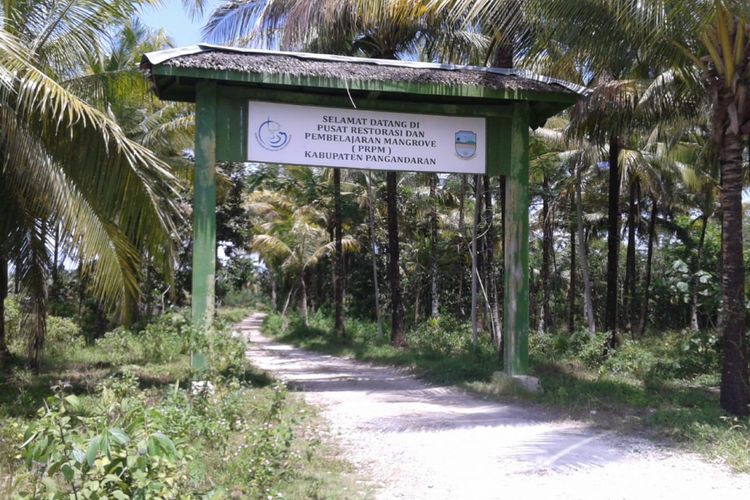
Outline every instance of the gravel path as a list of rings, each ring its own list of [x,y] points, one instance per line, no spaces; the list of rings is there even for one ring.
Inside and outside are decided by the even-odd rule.
[[[303,390],[306,401],[321,407],[349,460],[377,489],[377,498],[432,499],[506,499],[511,495],[523,495],[523,499],[723,499],[750,499],[750,476],[733,474],[694,455],[662,448],[644,439],[625,437],[592,428],[581,422],[554,419],[521,405],[492,402],[449,388],[426,384],[401,369],[375,366],[347,359],[314,353],[270,341],[258,331],[264,316],[257,314],[239,324],[240,333],[250,341],[248,356],[254,365]]]

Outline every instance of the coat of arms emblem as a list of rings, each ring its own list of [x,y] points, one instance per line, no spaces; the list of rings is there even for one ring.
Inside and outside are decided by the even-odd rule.
[[[476,146],[477,136],[475,132],[463,130],[460,130],[455,133],[455,149],[457,156],[463,159],[469,159],[475,156],[476,152]]]

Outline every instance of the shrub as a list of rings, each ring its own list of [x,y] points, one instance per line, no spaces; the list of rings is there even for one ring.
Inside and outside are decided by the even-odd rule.
[[[530,334],[529,349],[532,354],[542,359],[553,360],[576,360],[585,366],[591,368],[596,368],[602,365],[606,358],[607,342],[609,334],[605,332],[592,333],[586,330],[580,330],[570,335]]]
[[[187,352],[188,348],[188,340],[185,335],[184,331],[188,323],[183,315],[176,313],[168,313],[159,317],[154,321],[148,324],[139,334],[140,339],[147,347],[144,353],[147,361],[158,363],[171,361],[179,355]]]
[[[130,364],[143,359],[145,347],[140,339],[131,331],[123,327],[119,327],[107,333],[101,338],[96,340],[96,345],[102,352],[106,353],[107,358],[113,365],[119,365]]]
[[[63,354],[69,354],[77,351],[81,349],[85,346],[85,339],[82,334],[79,327],[72,319],[54,316],[49,316],[47,320],[47,333],[45,345],[45,349],[47,354],[53,357],[57,357]]]
[[[652,371],[658,360],[654,353],[644,347],[641,342],[630,340],[626,340],[623,345],[611,354],[601,368],[611,373],[632,375],[641,380],[645,380],[646,376]]]
[[[253,393],[260,394],[260,401],[250,406],[247,388],[236,380],[215,384],[213,392],[192,393],[177,386],[167,390],[158,397],[139,389],[138,379],[127,371],[120,375],[111,377],[97,387],[98,398],[85,404],[61,385],[54,387],[55,393],[38,412],[38,418],[26,427],[21,448],[25,464],[34,479],[19,489],[21,495],[44,495],[53,498],[175,498],[175,492],[191,492],[200,497],[212,497],[224,490],[215,477],[206,480],[206,454],[230,471],[218,471],[232,488],[251,498],[273,497],[273,486],[286,474],[295,469],[295,457],[291,455],[294,421],[289,418],[286,390],[283,385]]]
[[[23,318],[21,307],[16,297],[10,294],[4,301],[4,313],[6,340],[9,347],[12,352],[25,352],[26,346],[26,341],[21,334],[21,330]]]
[[[161,429],[155,428],[150,414],[153,410],[146,409],[141,400],[129,397],[119,401],[105,396],[104,400],[111,405],[98,407],[88,415],[83,412],[81,402],[75,395],[65,394],[63,386],[57,386],[55,395],[47,399],[45,406],[39,410],[37,419],[27,427],[22,448],[25,462],[39,483],[33,486],[34,492],[43,487],[51,497],[68,497],[71,492],[75,497],[90,498],[155,498],[169,496],[189,483],[185,465],[191,457],[182,449],[178,449],[173,442]]]
[[[462,354],[471,350],[471,328],[469,324],[451,316],[442,316],[438,318],[431,318],[421,323],[418,327],[407,334],[407,343],[413,349],[426,354],[438,356],[449,356]]]
[[[140,361],[159,363],[167,362],[188,351],[189,342],[188,323],[182,314],[176,313],[169,313],[157,318],[146,326],[140,332],[135,333],[124,327],[119,327],[107,333],[101,338],[96,340],[97,347],[103,351],[114,365],[121,365],[130,364]]]

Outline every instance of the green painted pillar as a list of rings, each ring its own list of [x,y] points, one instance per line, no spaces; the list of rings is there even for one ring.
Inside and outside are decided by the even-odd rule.
[[[198,81],[196,93],[196,107],[195,168],[193,180],[193,257],[192,280],[192,319],[194,324],[208,326],[212,324],[214,314],[215,292],[216,230],[216,141],[217,119],[217,87],[215,82],[207,81]]]
[[[528,177],[529,155],[529,107],[527,102],[516,102],[513,107],[508,169],[505,192],[506,213],[505,219],[504,258],[504,313],[503,318],[504,368],[507,375],[525,375],[528,371],[529,294],[529,270],[528,266],[529,244],[529,200]]]

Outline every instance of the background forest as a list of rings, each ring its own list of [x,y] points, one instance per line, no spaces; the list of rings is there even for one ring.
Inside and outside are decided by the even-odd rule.
[[[370,57],[523,68],[576,83],[588,89],[577,105],[531,133],[530,341],[533,371],[546,382],[546,402],[575,408],[669,405],[661,423],[683,436],[709,441],[728,432],[719,407],[737,416],[749,414],[746,270],[750,261],[749,204],[743,201],[750,156],[750,6],[738,0],[702,1],[340,0],[242,1],[222,2],[203,29],[207,42]],[[142,6],[157,2],[80,0],[7,1],[0,4],[0,313],[0,358],[7,387],[17,387],[27,366],[44,375],[71,361],[64,352],[99,348],[102,355],[122,338],[122,353],[151,336],[162,315],[190,306],[192,107],[157,101],[137,67],[143,53],[172,46],[166,34],[149,30],[137,19]],[[309,346],[415,366],[439,381],[484,383],[501,365],[504,179],[482,176],[393,173],[250,164],[219,165],[217,306],[268,310],[270,331]],[[736,465],[747,468],[747,418],[731,423]],[[477,301],[472,312],[472,241],[477,245]],[[184,357],[197,345],[192,337],[165,350]],[[200,11],[203,2],[185,0],[185,8]],[[476,315],[479,336],[472,338],[471,313]],[[25,419],[40,399],[29,399]]]

